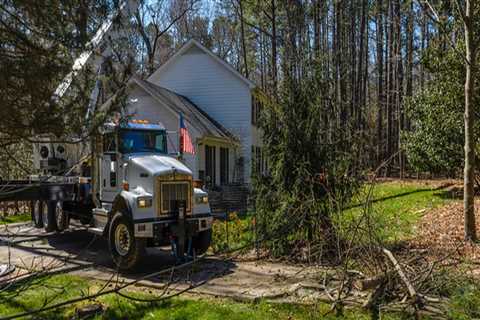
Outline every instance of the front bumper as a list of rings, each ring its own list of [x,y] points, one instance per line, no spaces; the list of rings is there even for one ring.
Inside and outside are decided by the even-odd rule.
[[[160,219],[143,219],[134,221],[134,227],[135,237],[148,238],[153,238],[159,241],[167,239],[173,234],[178,221],[175,219]],[[187,237],[196,235],[200,232],[211,229],[213,222],[213,218],[210,213],[205,215],[189,216],[185,218],[185,230]]]

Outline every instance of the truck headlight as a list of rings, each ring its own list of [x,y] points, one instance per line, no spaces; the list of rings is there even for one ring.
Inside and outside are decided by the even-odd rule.
[[[201,197],[196,197],[196,203],[199,204],[207,204],[208,202],[208,196],[199,196]]]
[[[137,198],[137,204],[138,208],[147,208],[152,206],[152,198],[150,197],[141,197]]]

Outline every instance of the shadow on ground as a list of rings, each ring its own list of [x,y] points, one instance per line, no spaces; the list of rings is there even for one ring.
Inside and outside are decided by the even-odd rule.
[[[86,269],[98,271],[90,273],[101,275],[105,277],[117,272],[112,260],[106,239],[90,233],[84,229],[81,229],[47,235],[41,235],[41,240],[36,241],[36,245],[26,241],[19,241],[12,245],[15,249],[28,252],[30,254],[66,261],[69,265],[78,266],[78,269]],[[119,274],[124,278],[133,280],[164,269],[168,269],[175,265],[176,261],[168,247],[163,248],[147,248],[147,252],[145,256],[134,270]],[[216,259],[204,259],[195,264],[195,268],[189,268],[189,278],[193,281],[201,281],[210,280],[220,275],[212,270],[223,269],[222,274],[232,273],[236,266],[233,262]],[[163,283],[170,275],[169,271],[166,274],[155,278],[148,278],[149,281]]]
[[[410,191],[396,194],[384,197],[373,199],[369,203],[377,203],[393,199],[401,198],[410,195],[419,193],[435,191],[434,195],[444,198],[453,199],[453,194],[449,197],[449,190],[455,188],[450,188],[454,183],[447,183],[435,188],[423,188],[417,189]],[[365,202],[345,208],[347,209],[351,209],[360,207],[365,206]],[[441,191],[447,188],[449,188],[447,191]]]

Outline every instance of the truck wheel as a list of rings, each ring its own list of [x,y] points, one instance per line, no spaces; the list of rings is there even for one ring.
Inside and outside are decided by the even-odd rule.
[[[42,219],[44,228],[46,232],[51,232],[56,230],[55,215],[55,202],[51,201],[45,201],[43,202],[42,215]]]
[[[193,237],[192,242],[193,240],[192,246],[195,251],[195,255],[203,255],[207,251],[210,246],[212,238],[212,230],[210,229],[198,233],[197,235]]]
[[[63,209],[63,204],[61,201],[57,201],[55,205],[55,209],[54,214],[57,230],[57,231],[61,232],[69,228],[69,218],[67,214]]]
[[[131,269],[139,263],[145,252],[146,243],[144,238],[134,238],[134,229],[132,224],[125,216],[120,213],[116,213],[110,224],[109,233],[109,248],[115,265],[121,270],[127,270]]]
[[[32,209],[31,211],[32,219],[34,227],[38,228],[42,228],[43,227],[42,214],[43,206],[42,201],[38,200],[34,200],[36,201],[32,201]]]

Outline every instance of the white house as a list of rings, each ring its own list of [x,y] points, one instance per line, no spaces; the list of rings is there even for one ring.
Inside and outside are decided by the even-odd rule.
[[[161,122],[169,133],[169,151],[174,152],[178,151],[179,117],[182,113],[196,151],[195,155],[185,155],[186,164],[193,170],[195,179],[203,180],[206,184],[224,185],[242,183],[248,184],[251,180],[252,169],[257,170],[262,162],[261,157],[261,136],[255,124],[259,106],[253,99],[252,92],[256,85],[243,76],[228,64],[195,40],[191,40],[146,80],[134,78],[130,81],[127,110],[135,118]]]

